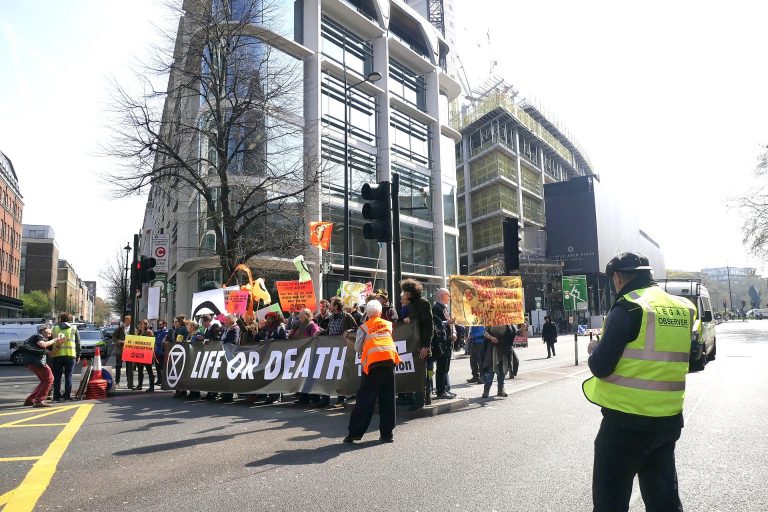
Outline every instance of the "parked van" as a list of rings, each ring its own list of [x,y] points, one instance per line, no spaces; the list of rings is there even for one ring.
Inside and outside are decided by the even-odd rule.
[[[660,287],[670,294],[684,297],[693,302],[697,309],[697,320],[694,324],[691,346],[691,351],[689,367],[691,372],[697,372],[703,370],[707,362],[714,360],[716,356],[716,323],[713,318],[710,294],[704,285],[697,279],[669,279],[667,280],[657,280]]]
[[[36,334],[41,323],[34,323],[32,324],[16,324],[0,325],[0,362],[11,362],[17,365],[22,364],[22,354],[18,347],[26,340],[34,334]]]
[[[761,319],[768,318],[768,308],[757,308],[759,309],[754,309],[747,311],[746,315],[748,318],[752,318]]]

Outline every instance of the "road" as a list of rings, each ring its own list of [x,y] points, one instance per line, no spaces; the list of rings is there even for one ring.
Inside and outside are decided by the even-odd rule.
[[[307,410],[293,405],[257,406],[176,401],[166,393],[127,393],[103,402],[94,402],[87,414],[79,407],[27,422],[43,426],[5,427],[23,408],[16,405],[31,382],[24,369],[0,366],[0,502],[37,467],[36,460],[4,460],[49,453],[60,430],[75,430],[34,510],[184,510],[345,511],[349,510],[470,511],[591,511],[592,443],[600,422],[600,409],[584,400],[580,387],[587,366],[573,367],[573,339],[562,337],[557,358],[547,360],[540,342],[518,352],[522,361],[520,377],[508,383],[509,398],[480,400],[480,386],[459,386],[468,375],[466,358],[454,360],[451,371],[455,391],[469,399],[469,406],[457,412],[416,419],[399,416],[394,445],[379,445],[375,431],[356,446],[343,445],[348,413],[342,410]],[[677,452],[681,493],[686,511],[768,511],[768,448],[768,321],[729,322],[718,327],[718,358],[703,372],[689,376],[685,408],[686,425]],[[86,416],[78,429],[69,426],[75,415]],[[631,511],[645,510],[635,492]]]

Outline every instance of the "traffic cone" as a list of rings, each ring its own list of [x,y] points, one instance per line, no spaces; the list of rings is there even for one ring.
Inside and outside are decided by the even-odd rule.
[[[88,360],[84,358],[82,359],[81,372],[81,378],[83,378],[85,377],[88,366]]]
[[[88,383],[85,398],[88,399],[106,399],[107,381],[103,378],[100,350],[97,346],[93,361],[93,368],[91,373],[91,377]]]

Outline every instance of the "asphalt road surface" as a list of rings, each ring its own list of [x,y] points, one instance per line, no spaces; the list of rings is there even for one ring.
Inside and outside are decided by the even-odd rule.
[[[522,362],[519,377],[507,383],[508,399],[480,400],[481,387],[462,384],[469,376],[467,359],[458,354],[450,370],[455,390],[470,403],[458,412],[417,419],[399,416],[393,444],[378,444],[377,418],[362,443],[353,446],[342,444],[348,420],[348,411],[307,409],[290,404],[263,406],[181,401],[165,393],[124,393],[106,401],[65,403],[59,411],[24,408],[18,405],[35,380],[25,369],[0,365],[0,505],[9,510],[211,511],[216,510],[301,511],[394,510],[413,511],[591,511],[591,472],[594,438],[600,422],[600,409],[584,400],[579,384],[588,376],[586,364],[574,367],[573,337],[560,337],[557,357],[548,360],[541,341],[518,351]],[[718,357],[703,372],[689,375],[685,408],[686,425],[676,451],[681,492],[686,511],[768,511],[768,400],[768,321],[729,322],[717,327]],[[637,491],[630,510],[645,510]],[[28,490],[36,486],[43,493],[38,497]],[[586,338],[579,341],[583,361]],[[51,415],[26,420],[44,412]]]

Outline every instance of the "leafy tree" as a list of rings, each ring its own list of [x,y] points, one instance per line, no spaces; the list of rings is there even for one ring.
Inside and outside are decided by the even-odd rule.
[[[125,259],[125,254],[121,251],[117,251],[112,260],[107,262],[105,267],[100,271],[99,276],[102,280],[106,282],[106,288],[107,298],[106,302],[112,313],[121,316],[124,308],[124,303],[125,297],[128,297],[128,288],[129,284],[125,280],[125,268],[128,264]]]
[[[102,325],[106,323],[110,318],[111,309],[107,302],[101,298],[96,296],[94,306],[94,322],[98,325]]]
[[[167,34],[169,41],[177,41],[166,50],[158,49],[152,63],[144,63],[145,93],[134,95],[118,85],[115,108],[119,119],[108,153],[124,161],[124,170],[109,177],[117,196],[130,196],[149,189],[150,202],[180,201],[179,218],[183,218],[185,203],[194,207],[199,242],[195,256],[215,256],[225,280],[236,266],[254,257],[287,257],[306,246],[306,230],[300,222],[304,215],[304,195],[318,183],[319,163],[308,158],[304,152],[303,87],[302,63],[273,48],[278,39],[261,29],[266,26],[271,29],[283,22],[279,10],[286,2],[260,0],[222,1],[207,2],[183,2],[177,36]],[[169,76],[167,88],[156,87],[151,76]]]
[[[51,315],[52,303],[53,302],[51,298],[45,291],[39,290],[34,290],[30,292],[22,294],[20,297],[23,303],[23,310],[26,317],[48,317]]]

